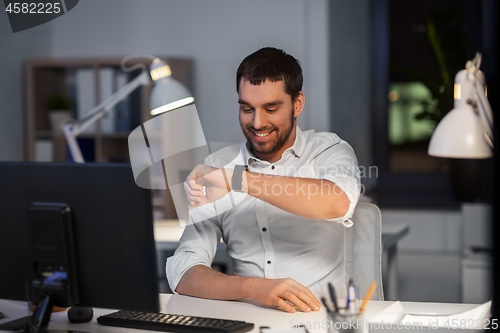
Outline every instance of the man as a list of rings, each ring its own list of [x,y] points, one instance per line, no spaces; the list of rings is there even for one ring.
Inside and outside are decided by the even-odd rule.
[[[297,60],[281,50],[273,48],[263,48],[245,58],[237,70],[237,85],[240,124],[247,141],[239,145],[227,148],[209,156],[204,165],[198,165],[190,174],[184,184],[190,204],[190,219],[175,255],[167,260],[167,276],[172,290],[177,293],[206,298],[229,300],[251,298],[265,306],[277,306],[288,312],[319,310],[320,306],[317,296],[324,295],[328,282],[333,283],[340,297],[345,297],[349,271],[345,256],[345,227],[351,225],[350,218],[359,197],[359,178],[356,158],[351,147],[334,134],[303,132],[296,126],[296,119],[304,109],[305,97],[302,91],[302,71]],[[228,276],[210,268],[221,236],[227,245],[227,251],[235,266],[235,276]]]

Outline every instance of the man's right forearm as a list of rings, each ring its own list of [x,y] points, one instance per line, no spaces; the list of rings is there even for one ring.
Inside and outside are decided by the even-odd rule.
[[[277,306],[288,312],[295,313],[295,306],[305,312],[310,312],[312,309],[316,311],[320,309],[320,303],[309,289],[298,283],[292,279],[267,279],[254,277],[234,276],[229,276],[216,271],[206,266],[198,265],[190,268],[183,276],[176,289],[177,293],[203,298],[223,300],[236,300],[246,298],[251,298],[261,304],[268,306]],[[293,306],[287,303],[287,301],[293,304]]]
[[[244,298],[251,298],[250,291],[253,278],[241,276],[231,276],[221,273],[203,265],[196,265],[187,270],[178,284],[175,291],[181,294],[203,298],[225,300],[236,300]]]

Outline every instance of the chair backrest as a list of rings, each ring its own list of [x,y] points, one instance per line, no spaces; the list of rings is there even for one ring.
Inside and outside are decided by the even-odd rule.
[[[379,208],[375,205],[370,203],[360,202],[357,205],[352,218],[353,226],[346,229],[347,233],[347,250],[346,256],[348,269],[351,273],[354,283],[359,287],[359,297],[364,298],[369,288],[373,281],[377,281],[377,286],[372,298],[374,300],[383,300],[382,271],[382,235],[381,214]]]

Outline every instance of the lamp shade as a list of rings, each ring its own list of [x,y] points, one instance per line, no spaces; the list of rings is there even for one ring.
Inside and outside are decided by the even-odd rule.
[[[189,91],[180,83],[170,77],[168,77],[155,82],[155,84],[151,92],[150,99],[151,114],[155,115],[175,109],[184,106],[193,102],[194,100]]]
[[[155,84],[150,95],[150,107],[152,115],[157,115],[192,103],[194,99],[188,89],[179,82],[171,77],[171,71],[169,66],[159,59],[157,57],[151,65],[150,72]]]
[[[468,158],[472,159],[487,158],[492,157],[492,151],[485,139],[483,127],[478,114],[469,106],[461,106],[450,111],[440,122],[434,132],[430,141],[428,152],[430,156],[453,158]]]
[[[475,159],[488,158],[492,156],[491,131],[492,116],[490,107],[485,95],[485,80],[484,75],[479,69],[481,57],[479,53],[472,61],[468,61],[465,70],[459,71],[455,77],[454,94],[454,107],[441,121],[436,128],[431,138],[428,150],[429,155],[438,157],[453,158]]]

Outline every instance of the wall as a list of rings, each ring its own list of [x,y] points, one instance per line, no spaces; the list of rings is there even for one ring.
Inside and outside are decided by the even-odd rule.
[[[369,0],[332,0],[329,7],[330,41],[329,47],[330,51],[330,91],[331,115],[330,120],[332,131],[351,144],[357,154],[359,165],[364,167],[367,172],[373,164],[372,153],[372,122],[371,115],[372,111],[370,79],[370,31]],[[376,184],[376,176],[361,179],[363,183],[369,190]]]
[[[235,71],[241,60],[247,55],[263,46],[275,46],[283,49],[300,60],[303,65],[305,80],[304,88],[307,98],[306,111],[298,122],[303,129],[314,128],[319,131],[329,130],[328,74],[325,70],[328,64],[328,1],[324,0],[310,2],[305,0],[245,1],[212,0],[208,1],[186,0],[150,0],[146,2],[127,0],[82,0],[73,10],[49,23],[25,32],[12,34],[5,13],[0,14],[2,47],[7,44],[7,54],[1,53],[1,84],[0,95],[4,108],[0,114],[0,137],[5,144],[0,149],[0,160],[22,160],[23,140],[22,98],[23,94],[21,63],[26,57],[62,57],[123,56],[131,54],[145,54],[184,56],[195,60],[195,89],[196,103],[205,132],[208,141],[221,141],[238,142],[243,140],[237,119],[237,108],[235,88]]]
[[[208,141],[220,141],[239,142],[243,140],[237,117],[237,99],[235,89],[235,73],[238,65],[244,57],[264,46],[275,46],[283,49],[303,62],[306,81],[304,87],[307,98],[305,118],[300,120],[305,129],[314,126],[321,130],[327,130],[328,95],[323,86],[327,83],[327,74],[322,70],[327,61],[327,23],[326,0],[311,2],[302,0],[250,1],[239,0],[235,1],[215,0],[210,1],[184,0],[167,1],[161,0],[138,1],[114,0],[99,1],[95,0],[81,1],[74,10],[54,22],[54,34],[53,56],[59,57],[94,56],[122,56],[130,54],[145,54],[183,56],[195,59],[195,94],[198,111]]]
[[[6,12],[2,11],[0,15],[0,130],[0,161],[22,161],[24,157],[24,89],[23,63],[26,59],[37,57],[48,57],[51,53],[53,38],[53,30],[50,23],[24,31],[13,34],[8,19]]]

